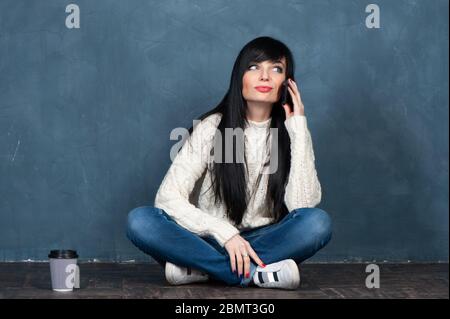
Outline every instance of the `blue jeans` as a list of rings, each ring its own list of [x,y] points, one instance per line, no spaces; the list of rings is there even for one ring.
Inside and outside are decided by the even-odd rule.
[[[174,264],[199,270],[208,274],[211,279],[221,281],[231,286],[247,287],[251,281],[257,266],[251,259],[250,278],[239,278],[237,274],[232,272],[229,255],[225,248],[220,246],[212,236],[199,236],[189,231],[175,222],[164,210],[151,206],[143,206],[134,209],[128,214],[127,236],[140,250],[152,257],[162,266],[168,261]],[[265,264],[269,264],[289,258],[295,260],[298,264],[312,256],[330,241],[332,234],[331,219],[328,213],[318,208],[299,208],[292,211],[277,223],[242,231],[239,235],[249,242],[251,246]]]

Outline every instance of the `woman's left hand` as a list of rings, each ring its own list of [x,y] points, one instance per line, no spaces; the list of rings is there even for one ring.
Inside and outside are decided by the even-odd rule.
[[[289,86],[288,87],[289,92],[292,98],[293,104],[293,111],[291,111],[292,107],[288,104],[284,104],[283,107],[285,110],[286,115],[286,119],[290,118],[291,116],[298,115],[305,115],[304,110],[304,106],[302,102],[300,93],[295,82],[290,79],[288,81]]]

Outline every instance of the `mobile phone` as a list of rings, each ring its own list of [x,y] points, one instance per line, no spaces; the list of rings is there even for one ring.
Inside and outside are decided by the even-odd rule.
[[[281,102],[281,106],[282,106],[287,103],[291,108],[292,110],[293,106],[293,103],[291,95],[288,89],[289,84],[288,83],[288,79],[286,79],[282,84],[280,100]]]

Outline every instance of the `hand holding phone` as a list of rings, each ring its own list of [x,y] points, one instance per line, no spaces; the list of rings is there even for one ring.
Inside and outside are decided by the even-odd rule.
[[[289,87],[288,80],[287,78],[282,84],[280,101],[282,106],[287,103],[291,109],[292,111],[293,107],[293,103],[292,98],[288,90],[288,85]]]
[[[281,94],[280,99],[281,105],[286,113],[286,118],[289,118],[294,115],[305,115],[304,106],[301,99],[300,92],[298,89],[297,84],[292,80],[288,79],[282,83]],[[287,104],[289,106],[283,106]],[[291,95],[291,90],[292,92],[293,95]]]

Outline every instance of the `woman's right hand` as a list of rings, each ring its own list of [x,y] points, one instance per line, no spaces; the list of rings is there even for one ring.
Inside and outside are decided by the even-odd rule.
[[[265,265],[261,260],[253,249],[247,241],[242,237],[238,234],[237,234],[227,241],[224,246],[228,253],[230,257],[231,268],[233,272],[237,272],[239,278],[243,273],[247,278],[250,272],[250,256],[255,262],[255,263],[262,267],[265,267]]]

